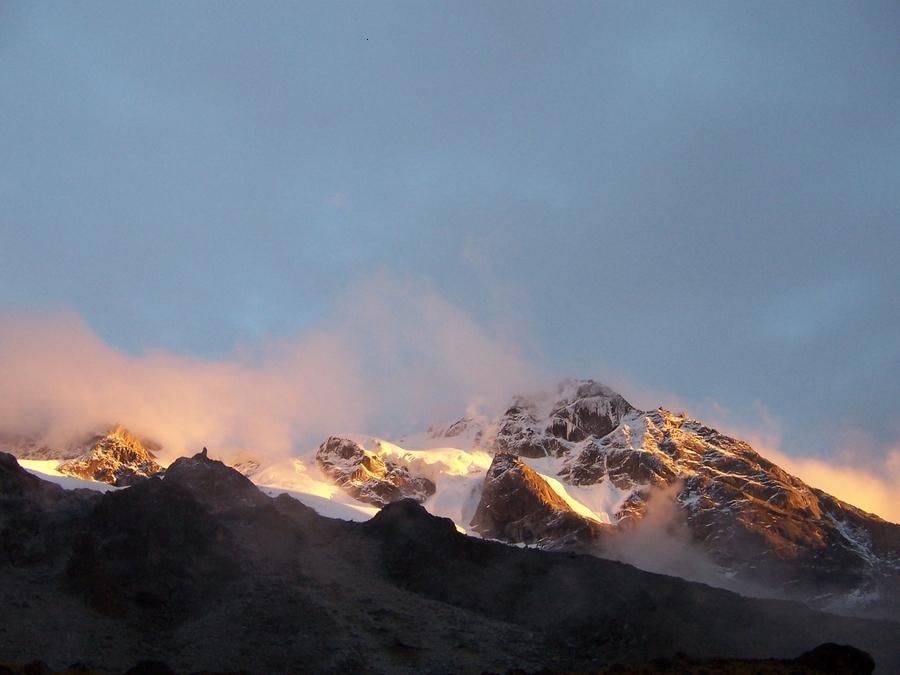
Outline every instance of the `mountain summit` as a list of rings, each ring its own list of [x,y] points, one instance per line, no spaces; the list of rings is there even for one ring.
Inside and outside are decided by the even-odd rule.
[[[84,444],[84,452],[74,458],[59,465],[58,472],[74,477],[108,483],[119,487],[130,485],[137,481],[159,473],[163,469],[155,460],[155,456],[140,439],[118,424],[107,433],[93,437]]]

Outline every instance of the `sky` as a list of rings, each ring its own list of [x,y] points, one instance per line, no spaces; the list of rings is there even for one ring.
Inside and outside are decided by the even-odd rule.
[[[332,424],[407,425],[496,398],[547,377],[598,377],[617,387],[639,406],[677,406],[796,459],[900,472],[900,6],[895,2],[517,3],[0,2],[0,343],[3,378],[0,419],[51,415],[47,389],[69,388],[83,402],[66,413],[86,415],[85,388],[53,379],[56,373],[89,380],[97,401],[111,408],[124,398],[145,409],[170,396],[184,413],[203,398],[227,398],[232,424],[250,423],[260,408],[301,406],[321,422],[299,424],[286,409],[271,425],[315,434]],[[143,376],[141,390],[121,398],[117,380]],[[329,401],[309,392],[328,386]]]

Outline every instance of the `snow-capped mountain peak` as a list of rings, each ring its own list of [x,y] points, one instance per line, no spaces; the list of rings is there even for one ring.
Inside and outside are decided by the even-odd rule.
[[[121,425],[116,425],[107,433],[93,437],[83,445],[83,452],[76,457],[59,465],[58,470],[62,474],[78,478],[99,481],[119,486],[129,485],[133,482],[159,473],[163,469],[155,460],[155,455],[148,447],[157,447],[150,442],[141,440]]]

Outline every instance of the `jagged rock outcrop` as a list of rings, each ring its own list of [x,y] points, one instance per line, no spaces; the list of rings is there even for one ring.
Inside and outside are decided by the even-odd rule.
[[[243,474],[220,461],[209,458],[207,448],[203,447],[202,451],[189,458],[183,457],[176,460],[166,469],[164,481],[168,484],[178,485],[194,495],[194,497],[213,511],[223,511],[241,507],[258,506],[268,502],[268,498]]]
[[[484,537],[514,543],[534,544],[547,548],[573,548],[591,543],[604,532],[604,525],[576,513],[563,498],[559,496],[543,478],[525,464],[518,456],[511,453],[499,452],[495,456],[486,476],[477,510],[470,525]]]
[[[349,439],[337,437],[331,437],[319,446],[316,456],[316,461],[322,472],[355,499],[380,507],[407,497],[422,502],[435,493],[435,484],[426,477],[412,475],[407,468],[390,461],[381,459],[377,454],[366,450],[358,443]]]
[[[87,449],[80,455],[59,465],[58,472],[74,477],[107,483],[120,487],[130,485],[161,472],[162,468],[155,460],[155,456],[142,441],[121,426],[117,426],[105,435],[94,437],[84,445]]]

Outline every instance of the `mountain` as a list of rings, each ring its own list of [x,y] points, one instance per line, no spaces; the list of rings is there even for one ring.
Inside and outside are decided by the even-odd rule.
[[[432,516],[411,498],[389,504],[366,523],[326,519],[287,495],[267,497],[242,475],[203,453],[174,461],[163,479],[152,477],[120,491],[63,490],[24,471],[11,455],[0,454],[0,592],[5,608],[0,615],[0,663],[25,663],[39,659],[57,669],[76,662],[100,672],[122,672],[139,661],[162,660],[175,672],[322,673],[357,672],[375,673],[587,671],[660,658],[682,664],[738,663],[732,659],[803,659],[782,664],[782,673],[800,664],[806,672],[869,673],[869,657],[849,648],[813,648],[825,642],[853,645],[872,655],[880,673],[900,671],[896,622],[833,616],[795,602],[751,599],[720,589],[650,573],[595,556],[517,548],[460,534],[451,520]]]
[[[618,395],[595,382],[567,382],[562,384],[552,405],[520,398],[499,420],[496,447],[525,449],[530,457],[538,447],[557,457],[557,477],[565,483],[580,488],[609,484],[627,493],[614,516],[620,530],[639,526],[654,495],[671,494],[677,518],[685,522],[693,542],[709,555],[727,577],[833,608],[896,612],[900,596],[900,527],[860,510],[810,486],[761,456],[748,444],[721,433],[692,418],[662,409],[646,412],[637,410]],[[492,500],[493,491],[484,489],[483,500]]]
[[[90,438],[84,445],[84,451],[77,456],[59,465],[56,469],[62,474],[78,478],[108,483],[119,487],[130,485],[137,481],[159,473],[163,469],[155,460],[155,456],[140,439],[121,426],[117,426],[107,433]]]
[[[102,433],[89,435],[62,445],[49,445],[29,436],[0,433],[0,451],[8,452],[19,459],[40,462],[57,461],[56,472],[74,478],[101,482],[120,487],[159,473],[163,469],[156,461],[156,453],[162,448],[155,442],[139,438],[121,425],[116,425]]]
[[[451,516],[458,526],[501,541],[555,550],[589,551],[601,556],[619,558],[671,573],[682,574],[681,568],[667,568],[665,542],[673,542],[702,561],[704,581],[754,594],[801,599],[816,606],[843,612],[900,617],[900,527],[815,489],[758,454],[749,444],[724,434],[691,417],[666,410],[641,411],[608,387],[590,380],[567,380],[549,392],[517,397],[500,417],[488,420],[466,417],[448,425],[432,426],[426,434],[392,443],[371,438],[365,461],[376,465],[379,458],[421,473],[436,485],[434,497],[419,493],[418,499],[437,514]],[[450,452],[473,453],[480,449],[488,451],[488,465],[468,464],[466,475],[459,475],[444,458]],[[648,551],[642,560],[629,554],[630,535],[645,538]],[[387,501],[405,496],[394,491]]]

